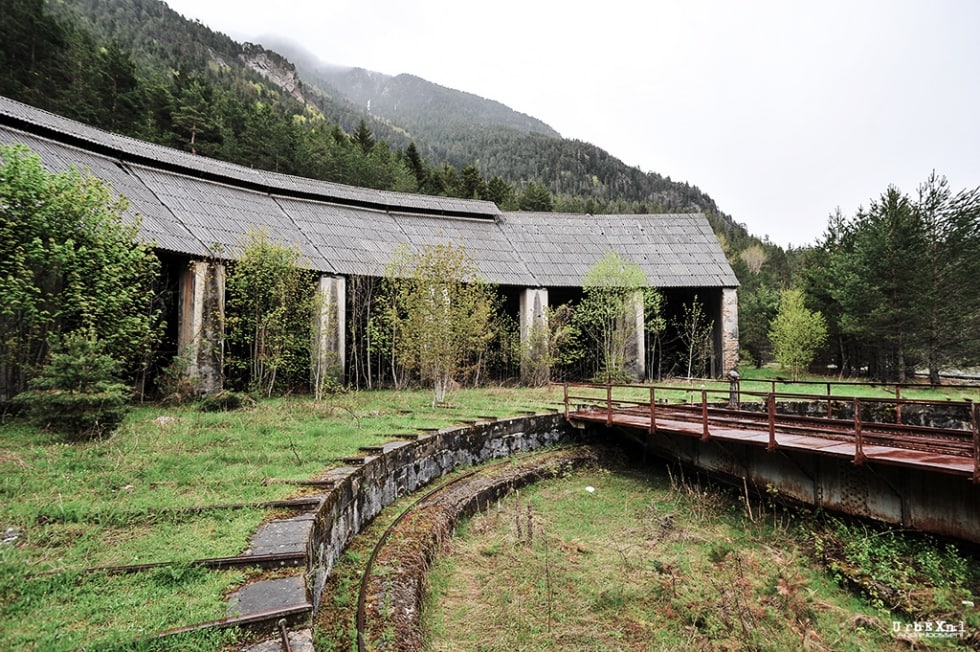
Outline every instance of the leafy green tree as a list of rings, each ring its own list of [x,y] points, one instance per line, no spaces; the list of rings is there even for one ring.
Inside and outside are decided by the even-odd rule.
[[[596,379],[602,382],[623,382],[631,377],[629,349],[637,344],[637,338],[644,338],[644,332],[638,332],[636,316],[640,310],[652,312],[651,321],[659,313],[660,295],[650,284],[641,268],[614,252],[608,252],[591,267],[582,279],[583,297],[575,312],[575,324],[589,342],[595,346],[597,364]]]
[[[518,201],[518,207],[520,211],[537,212],[551,212],[554,207],[553,198],[550,192],[544,184],[540,182],[532,182],[528,184],[520,195]]]
[[[803,293],[798,290],[785,290],[780,295],[779,308],[776,316],[771,323],[769,335],[773,345],[775,358],[784,368],[790,369],[794,380],[799,378],[802,371],[808,368],[819,349],[825,345],[827,338],[827,329],[825,321],[821,313],[807,309]]]
[[[754,288],[739,291],[739,340],[740,346],[747,354],[758,369],[772,356],[772,343],[769,336],[768,325],[776,316],[779,304],[779,291],[768,285],[761,284]]]
[[[517,207],[512,186],[499,176],[494,176],[487,182],[487,199],[493,202],[502,210],[515,210]]]
[[[926,330],[923,337],[930,382],[937,385],[940,381],[940,369],[946,366],[970,366],[980,362],[980,334],[977,327],[980,322],[980,294],[976,286],[980,273],[980,188],[962,191],[954,195],[945,178],[933,174],[919,187],[916,211],[924,230],[925,247],[922,253],[925,280],[921,296]]]
[[[117,41],[113,40],[109,45],[98,49],[96,57],[96,88],[104,117],[100,126],[118,133],[130,134],[136,131],[136,126],[144,112],[144,98],[135,65],[129,54]]]
[[[184,148],[192,153],[207,153],[213,148],[208,144],[217,139],[218,124],[212,112],[212,105],[210,89],[204,82],[195,79],[188,84],[175,99],[176,107],[172,116],[173,125],[176,130],[175,135]]]
[[[429,185],[427,192],[436,195],[454,196],[458,194],[459,182],[459,174],[456,168],[445,162],[438,170],[434,170],[429,176]]]
[[[353,159],[356,171],[354,181],[355,185],[380,189],[386,189],[405,192],[415,190],[415,180],[411,173],[398,157],[394,156],[386,143],[382,141],[375,145],[368,154],[363,154],[355,147],[353,151]]]
[[[460,188],[459,197],[467,199],[486,199],[488,192],[487,185],[476,166],[470,164],[462,168],[461,173]]]
[[[0,0],[0,70],[0,94],[45,108],[56,109],[61,97],[61,90],[68,82],[68,30],[61,22],[45,11],[44,0]]]
[[[359,123],[355,131],[351,136],[352,142],[361,149],[364,154],[369,154],[376,144],[375,139],[363,118]]]
[[[299,267],[300,257],[296,249],[270,240],[267,232],[253,231],[247,235],[241,256],[231,264],[226,280],[226,319],[227,339],[230,347],[225,361],[240,384],[270,397],[277,385],[289,387],[305,382],[308,378],[310,349],[309,344],[312,334],[314,302],[310,276]]]
[[[103,351],[105,345],[90,331],[69,333],[52,351],[49,362],[43,366],[39,374],[29,381],[30,389],[15,396],[13,402],[23,407],[28,417],[38,425],[73,437],[84,438],[96,437],[113,431],[122,421],[127,411],[130,388],[118,380],[119,363]]]
[[[549,308],[547,314],[547,328],[545,332],[536,336],[547,335],[546,357],[545,361],[550,379],[560,380],[568,375],[573,366],[581,360],[586,354],[583,336],[579,326],[576,322],[576,309],[570,302]]]
[[[22,146],[0,146],[0,401],[22,391],[48,359],[51,346],[57,347],[71,333],[84,332],[99,340],[102,352],[118,362],[125,377],[133,378],[158,342],[160,321],[154,297],[160,265],[151,248],[138,240],[138,224],[123,220],[127,204],[100,181],[74,169],[53,175],[44,169],[38,156]]]
[[[711,335],[713,330],[713,321],[709,319],[699,298],[696,294],[691,304],[682,303],[682,314],[673,320],[674,325],[683,348],[683,359],[687,367],[686,377],[690,380],[695,372],[703,374],[712,349]]]
[[[980,275],[980,189],[951,192],[946,179],[933,173],[920,187],[915,201],[893,187],[850,219],[838,212],[831,216],[826,233],[817,246],[804,253],[800,279],[809,304],[821,311],[827,320],[832,352],[844,374],[865,368],[872,377],[903,382],[918,365],[928,366],[931,382],[938,383],[940,369],[949,366],[970,366],[980,361],[980,341],[973,326],[980,318],[980,296],[975,290],[975,281]]]
[[[428,175],[426,167],[422,159],[414,142],[407,146],[405,153],[407,164],[417,183],[416,189],[420,190],[425,186]]]
[[[799,287],[806,297],[809,305],[823,314],[828,328],[828,360],[835,364],[842,375],[850,377],[862,363],[856,352],[852,337],[844,332],[841,325],[842,307],[835,297],[838,280],[834,273],[834,260],[840,256],[845,256],[851,247],[846,218],[839,208],[828,218],[828,227],[818,243],[803,253],[798,278]],[[765,323],[769,323],[775,315],[775,308],[772,315]]]
[[[908,355],[915,352],[917,333],[922,332],[925,315],[920,309],[925,279],[923,253],[926,247],[923,230],[912,202],[893,185],[865,211],[861,211],[848,227],[849,250],[846,255],[834,257],[833,272],[835,279],[834,299],[841,305],[841,327],[843,332],[860,338],[871,352],[870,366],[875,377],[905,382],[910,366]]]
[[[414,255],[403,249],[398,251],[386,270],[383,291],[386,296],[381,302],[386,307],[379,317],[388,333],[387,340],[392,361],[405,369],[416,373],[423,382],[431,383],[433,388],[433,406],[444,401],[447,389],[461,374],[482,364],[487,345],[494,334],[491,327],[494,304],[492,288],[479,277],[478,271],[464,248],[448,244],[428,246]]]

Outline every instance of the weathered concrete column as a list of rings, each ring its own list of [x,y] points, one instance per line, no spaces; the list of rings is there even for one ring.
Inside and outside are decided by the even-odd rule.
[[[626,336],[624,354],[624,369],[631,378],[639,380],[644,380],[646,376],[645,323],[645,315],[642,291],[637,291],[631,298],[629,310],[627,315],[628,323],[624,324]]]
[[[724,288],[722,292],[721,305],[721,359],[724,373],[737,368],[739,357],[738,301],[736,288]]]
[[[317,292],[317,301],[318,311],[315,317],[314,334],[316,344],[312,361],[311,378],[315,394],[318,395],[326,382],[333,380],[342,384],[345,378],[346,343],[346,281],[344,277],[324,275],[320,277]]]
[[[520,313],[519,317],[521,352],[521,379],[523,383],[533,385],[546,383],[550,378],[548,316],[547,318],[548,300],[548,290],[544,288],[527,288],[520,295]]]
[[[185,363],[185,375],[198,389],[201,394],[210,394],[221,390],[223,386],[223,339],[225,296],[225,268],[222,263],[214,261],[191,261],[181,274],[179,290],[180,311],[178,325],[178,355]]]

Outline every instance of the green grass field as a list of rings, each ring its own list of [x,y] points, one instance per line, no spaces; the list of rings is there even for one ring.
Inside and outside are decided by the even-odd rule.
[[[185,511],[181,509],[285,499],[297,493],[296,487],[279,481],[313,479],[362,447],[389,441],[395,434],[448,426],[486,415],[502,417],[562,407],[562,388],[492,388],[451,392],[448,405],[432,409],[430,392],[350,392],[318,402],[302,397],[266,400],[249,410],[205,414],[192,407],[139,406],[129,414],[121,428],[104,440],[72,443],[8,417],[0,425],[0,599],[4,617],[0,626],[0,649],[67,650],[130,642],[169,628],[225,617],[225,596],[248,579],[247,571],[211,572],[188,566],[186,561],[239,554],[270,511],[256,508]],[[178,565],[127,576],[88,571],[97,566],[174,562]],[[213,649],[229,635],[204,634],[187,642],[187,649]],[[690,390],[681,382],[679,397]]]
[[[492,389],[454,392],[447,406],[431,408],[431,393],[382,391],[341,394],[319,403],[306,398],[266,400],[249,410],[206,414],[191,407],[138,407],[118,431],[101,441],[70,443],[14,420],[3,424],[0,443],[0,528],[8,542],[0,545],[0,602],[5,616],[0,627],[0,649],[67,650],[131,641],[166,629],[226,617],[225,595],[246,581],[244,571],[211,572],[187,567],[186,561],[239,554],[270,510],[223,509],[194,512],[180,509],[276,500],[297,494],[297,488],[277,480],[310,480],[365,446],[391,440],[394,434],[447,426],[488,414],[501,417],[558,406],[556,389]],[[94,567],[178,561],[182,566],[126,575],[84,572]],[[205,635],[199,649],[213,649],[213,635]]]

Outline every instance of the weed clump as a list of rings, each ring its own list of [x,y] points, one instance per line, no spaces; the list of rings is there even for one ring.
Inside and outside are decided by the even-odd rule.
[[[224,390],[204,396],[198,403],[198,409],[203,412],[225,412],[243,409],[249,409],[255,406],[256,402],[254,398],[247,393]]]
[[[826,516],[808,534],[814,557],[819,560],[839,584],[858,590],[877,607],[915,619],[932,619],[942,616],[953,616],[961,613],[963,602],[972,600],[980,591],[980,569],[951,543],[941,543],[934,536],[897,531],[893,528],[855,520]],[[974,628],[980,631],[980,618],[978,618]]]

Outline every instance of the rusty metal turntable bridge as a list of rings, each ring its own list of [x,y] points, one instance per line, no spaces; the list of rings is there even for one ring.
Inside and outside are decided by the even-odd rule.
[[[980,401],[941,401],[901,398],[899,389],[892,397],[872,398],[835,395],[829,383],[825,394],[766,391],[742,391],[734,384],[728,388],[633,385],[564,385],[565,418],[573,426],[594,431],[611,430],[643,444],[644,451],[768,490],[797,501],[980,543]]]

